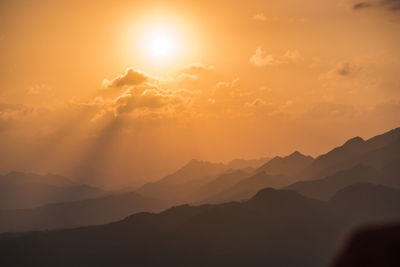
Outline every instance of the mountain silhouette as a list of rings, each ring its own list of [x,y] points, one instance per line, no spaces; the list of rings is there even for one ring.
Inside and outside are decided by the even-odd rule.
[[[351,168],[363,162],[371,163],[376,167],[379,160],[383,161],[387,164],[395,159],[386,160],[385,152],[386,154],[391,150],[390,147],[396,143],[397,148],[400,137],[400,128],[396,128],[386,133],[374,137],[367,140],[366,141],[359,137],[352,138],[346,142],[341,146],[334,149],[325,154],[318,157],[306,168],[299,174],[299,178],[303,179],[316,179],[325,177],[338,171]]]
[[[226,164],[220,163],[213,163],[204,161],[192,160],[182,168],[171,174],[155,182],[146,184],[137,190],[138,193],[146,196],[164,199],[170,202],[170,204],[181,204],[187,202],[195,202],[199,200],[207,198],[211,193],[206,191],[203,187],[207,188],[207,184],[219,178],[219,175],[224,175],[225,172],[231,172],[237,169],[243,169],[243,178],[247,177],[246,176],[245,172],[251,171],[253,166],[258,166],[269,160],[267,158],[262,158],[258,160],[250,160],[236,159]],[[232,183],[225,178],[226,183],[225,187]],[[221,180],[214,185],[219,183],[222,188]],[[217,188],[210,190],[218,191]],[[200,195],[202,191],[205,195]]]
[[[246,200],[258,192],[261,188],[272,187],[279,188],[290,183],[290,178],[282,175],[269,175],[262,171],[246,178],[242,179],[227,189],[205,200],[204,199],[204,203],[220,203],[234,201],[239,201]]]
[[[312,198],[328,200],[338,191],[343,188],[350,185],[358,183],[379,183],[380,172],[373,168],[362,164],[356,166],[349,170],[340,171],[336,173],[325,178],[316,180],[308,181],[300,181],[286,187],[284,188],[290,190],[295,190],[301,194]]]
[[[51,229],[64,228],[70,228],[80,226],[102,224],[120,220],[133,213],[145,211],[159,211],[166,208],[165,203],[161,200],[146,198],[136,193],[123,193],[92,199],[70,202],[50,204],[41,207],[30,209],[4,210],[0,210],[0,232],[14,232]]]
[[[107,194],[106,192],[98,188],[87,185],[74,182],[64,177],[50,174],[46,175],[40,175],[31,173],[15,172],[11,172],[0,177],[0,209],[32,208],[55,202],[60,202],[80,200],[97,197]]]
[[[251,176],[253,170],[251,169],[250,171],[244,170],[237,170],[227,171],[219,175],[213,180],[200,187],[200,188],[193,193],[193,198],[191,202],[196,203],[207,203],[209,199],[218,196],[225,191],[226,191],[239,182]]]
[[[174,207],[157,214],[149,213],[137,213],[121,221],[105,225],[79,228],[75,229],[19,234],[4,234],[0,236],[0,262],[2,266],[126,266],[130,265],[143,266],[312,266],[327,266],[336,253],[336,246],[342,242],[342,238],[351,228],[353,218],[364,219],[363,223],[385,219],[395,219],[400,217],[400,191],[385,186],[360,184],[342,190],[329,201],[317,201],[288,190],[263,189],[246,202],[234,202],[216,205],[191,206],[187,205]],[[354,204],[345,206],[349,201]]]
[[[256,170],[257,173],[263,171],[270,175],[277,175],[294,176],[307,167],[313,162],[313,158],[310,156],[306,156],[297,151],[285,157],[280,157],[278,156],[269,161]]]
[[[263,158],[255,159],[249,159],[251,160],[243,159],[234,159],[226,164],[227,165],[229,169],[236,170],[250,168],[257,168],[261,166],[271,160],[271,158],[267,157],[261,157]]]
[[[216,175],[228,169],[227,165],[220,163],[213,163],[204,161],[192,160],[180,169],[173,173],[163,178],[158,181],[146,184],[137,190],[138,193],[150,197],[157,197],[175,203],[180,203],[181,200],[187,200],[189,193],[196,189]]]

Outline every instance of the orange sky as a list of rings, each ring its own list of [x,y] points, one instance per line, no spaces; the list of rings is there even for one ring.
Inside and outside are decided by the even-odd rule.
[[[360,1],[344,0],[288,0],[212,1],[36,1],[4,0],[0,2],[0,172],[15,170],[59,173],[81,178],[93,183],[128,184],[156,178],[177,168],[192,158],[216,161],[226,161],[236,157],[251,158],[288,154],[297,149],[306,154],[316,155],[344,142],[348,138],[358,135],[366,138],[400,125],[400,54],[400,1],[367,0],[368,5],[359,5]]]

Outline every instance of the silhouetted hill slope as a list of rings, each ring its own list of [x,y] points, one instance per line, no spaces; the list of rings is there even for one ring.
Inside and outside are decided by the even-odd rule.
[[[381,168],[386,167],[386,166],[391,164],[396,161],[399,162],[400,160],[400,136],[397,140],[391,143],[376,150],[370,151],[369,152],[362,155],[360,161],[364,164],[366,164],[372,166],[376,168]]]
[[[234,185],[250,176],[252,172],[249,172],[245,170],[235,170],[229,171],[223,173],[219,175],[213,180],[200,187],[200,188],[193,193],[193,197],[191,202],[196,203],[206,203],[208,199],[218,195],[232,187]]]
[[[339,190],[347,186],[358,183],[372,183],[381,184],[394,187],[400,187],[400,161],[395,159],[400,156],[400,148],[395,147],[398,142],[392,144],[379,150],[381,152],[368,153],[364,158],[370,159],[367,161],[361,159],[362,164],[357,165],[351,169],[341,171],[322,179],[307,181],[300,181],[286,187],[285,189],[294,190],[306,196],[318,199],[329,199]],[[378,170],[371,166],[379,167],[384,166]],[[386,161],[394,160],[395,160],[386,165]],[[386,153],[389,149],[390,153]],[[369,163],[370,165],[365,165]]]
[[[264,171],[266,173],[270,175],[279,175],[294,176],[307,167],[313,162],[313,158],[310,156],[306,156],[297,151],[286,157],[280,157],[278,156],[269,161],[255,171],[258,172]]]
[[[31,208],[40,206],[49,203],[71,201],[97,197],[106,194],[103,190],[84,184],[75,183],[62,176],[47,174],[49,175],[39,175],[30,173],[16,172],[9,172],[11,173],[1,176],[0,177],[0,209]]]
[[[0,232],[9,232],[26,231],[73,227],[108,223],[114,221],[120,220],[133,213],[145,211],[154,212],[162,210],[167,207],[163,201],[143,197],[136,193],[123,193],[125,194],[112,195],[104,197],[79,201],[62,203],[51,204],[32,209],[6,210],[0,211]]]
[[[394,223],[390,225],[383,225],[363,227],[352,234],[350,238],[340,253],[336,258],[331,266],[334,267],[374,267],[378,266],[393,267],[400,266],[400,225]]]
[[[217,177],[225,172],[243,168],[243,169],[250,168],[253,166],[258,166],[268,161],[268,158],[262,158],[257,160],[250,160],[236,159],[226,164],[220,163],[214,163],[203,161],[193,160],[177,171],[155,182],[146,184],[137,190],[137,192],[145,196],[155,197],[167,200],[174,204],[184,203],[186,202],[195,201],[199,199],[206,198],[208,193],[202,196],[195,197],[203,190],[202,187],[216,179],[220,179]],[[225,181],[229,184],[228,180]]]
[[[400,219],[400,194],[400,190],[381,185],[365,183],[352,185],[338,191],[330,201],[335,208],[339,210],[350,224],[354,225],[366,221],[373,221],[375,217],[381,220],[387,219],[388,220],[395,218]]]
[[[122,221],[105,225],[66,230],[20,234],[4,234],[0,236],[0,265],[5,266],[162,266],[284,266],[305,266],[309,267],[326,266],[331,261],[340,238],[349,228],[353,218],[361,218],[360,213],[369,220],[379,220],[381,215],[378,211],[386,206],[393,207],[400,202],[399,190],[372,185],[356,185],[340,192],[329,202],[318,201],[304,197],[293,191],[268,189],[262,190],[246,202],[241,203],[235,202],[216,205],[206,205],[195,207],[186,205],[172,208],[158,214],[140,213],[128,217]],[[383,214],[385,218],[399,218],[400,210],[391,208]],[[354,211],[351,205],[344,211],[342,205],[348,201],[357,204]],[[376,197],[380,198],[376,205],[369,205]],[[365,196],[369,197],[369,202],[363,204]],[[397,197],[391,194],[395,190]]]
[[[374,137],[365,141],[361,137],[356,137],[349,140],[341,146],[334,149],[327,153],[316,158],[312,164],[302,171],[299,175],[299,177],[305,179],[322,178],[338,171],[351,168],[360,163],[364,162],[373,164],[372,166],[377,167],[378,160],[385,161],[386,164],[395,159],[386,159],[386,156],[380,157],[378,153],[382,154],[387,153],[391,150],[390,147],[395,143],[397,147],[400,137],[400,128],[396,128],[386,133]],[[381,148],[383,151],[379,152]]]
[[[286,187],[284,189],[292,190],[296,191],[305,196],[311,197],[311,198],[327,200],[331,198],[337,191],[347,186],[361,182],[378,183],[380,175],[378,171],[371,167],[363,165],[358,165],[353,168],[349,170],[340,171],[332,175],[322,179],[310,181],[300,181]]]
[[[269,187],[279,188],[285,185],[289,184],[293,181],[291,178],[281,175],[269,175],[262,171],[247,178],[245,177],[227,189],[209,198],[204,200],[204,203],[220,203],[232,201],[237,201],[246,200],[255,194],[260,190],[264,188]]]
[[[195,190],[200,186],[208,181],[216,175],[227,170],[229,168],[224,164],[207,162],[203,161],[191,160],[190,162],[180,169],[158,181],[146,184],[137,190],[137,192],[145,196],[161,198],[172,202],[173,203],[181,203],[182,200],[187,200],[193,190]]]
[[[265,157],[261,157],[263,158],[255,159],[249,159],[251,160],[243,159],[235,159],[231,161],[226,164],[227,165],[229,169],[236,170],[250,168],[257,168],[261,166],[271,160],[271,158]]]

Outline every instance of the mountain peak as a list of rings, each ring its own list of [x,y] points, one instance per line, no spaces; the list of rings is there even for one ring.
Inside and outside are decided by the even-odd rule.
[[[362,138],[358,136],[353,138],[352,138],[347,141],[346,142],[344,145],[354,145],[361,144],[365,143],[365,140]]]
[[[298,156],[303,155],[303,154],[296,150],[296,151],[289,155],[290,156]]]
[[[288,156],[286,157],[289,158],[312,158],[311,156],[307,156],[296,150],[296,151],[291,154]]]
[[[294,176],[310,164],[314,159],[310,156],[306,156],[299,152],[300,151],[296,151],[291,154],[287,156],[283,157],[277,156],[273,158],[273,159],[257,169],[258,173],[261,169],[270,175],[275,175],[280,174],[288,176]]]

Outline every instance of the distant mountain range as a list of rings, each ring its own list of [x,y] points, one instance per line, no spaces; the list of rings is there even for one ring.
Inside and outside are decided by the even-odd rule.
[[[107,194],[104,190],[91,186],[74,182],[62,176],[49,174],[47,175],[39,175],[31,173],[15,172],[10,172],[10,173],[0,176],[0,209],[13,209],[38,207],[49,203],[81,200],[85,199],[98,197]]]
[[[400,219],[400,191],[380,185],[360,184],[341,189],[328,203],[304,197],[293,191],[269,189],[262,190],[245,202],[237,202],[215,205],[205,205],[194,207],[186,205],[171,208],[158,214],[140,213],[128,217],[122,221],[105,225],[79,228],[75,229],[21,234],[4,234],[0,236],[0,262],[2,266],[164,266],[297,266],[326,266],[332,261],[337,246],[341,241],[343,236],[354,224],[372,221]]]
[[[206,199],[210,192],[204,192],[204,195],[199,195],[203,187],[207,187],[207,183],[212,183],[227,173],[237,170],[242,169],[242,178],[247,177],[248,173],[257,167],[269,161],[269,158],[263,158],[255,160],[250,160],[236,159],[226,164],[220,163],[213,163],[204,161],[192,160],[182,168],[156,182],[146,184],[137,190],[137,192],[143,195],[163,199],[171,204],[179,204],[187,202],[195,202],[202,199]],[[227,187],[220,183],[221,189],[225,189]],[[227,185],[231,183],[226,179]]]
[[[87,185],[78,184],[58,175],[40,175],[15,172],[0,176],[0,232],[13,232],[39,230],[51,231],[27,233],[5,233],[0,235],[0,266],[225,266],[327,266],[332,260],[346,233],[361,224],[400,220],[400,127],[365,141],[359,137],[353,138],[323,155],[314,158],[295,152],[285,157],[277,156],[272,159],[246,160],[237,159],[225,164],[193,160],[177,171],[155,182],[146,184],[135,192],[123,193],[112,193]],[[70,228],[88,225],[98,225],[67,230],[54,230],[50,229]],[[159,213],[148,213],[160,211],[172,206],[176,206]]]
[[[280,157],[278,156],[269,161],[257,169],[256,172],[264,171],[266,173],[270,175],[283,175],[293,177],[310,165],[314,160],[311,156],[306,156],[297,151],[286,157]]]
[[[253,169],[253,166],[233,171],[229,169],[228,165],[197,161],[193,160],[181,169],[157,182],[148,184],[139,189],[138,192],[149,197],[158,197],[170,201],[171,205],[187,203],[218,203],[243,200],[248,198],[259,190],[266,187],[284,188],[295,190],[304,195],[319,199],[330,199],[337,191],[346,186],[360,182],[366,182],[382,184],[393,186],[400,186],[398,161],[400,163],[400,127],[380,135],[376,136],[366,141],[359,137],[352,138],[339,147],[337,147],[315,159],[310,156],[304,155],[297,151],[285,157],[278,156]]]
[[[400,154],[398,153],[400,144],[400,128],[397,128],[386,133],[379,135],[367,140],[366,141],[359,137],[352,138],[340,147],[335,148],[327,153],[316,158],[312,164],[300,172],[299,177],[303,179],[315,179],[322,178],[344,169],[349,169],[361,163],[366,163],[374,167],[379,168],[391,162],[400,158]]]
[[[136,193],[132,192],[131,193],[115,194],[103,197],[78,201],[49,204],[36,208],[28,209],[0,210],[0,232],[16,232],[38,230],[44,230],[62,228],[70,228],[87,225],[103,224],[119,220],[134,213],[146,211],[153,212],[161,211],[167,207],[164,201],[144,197]]]

